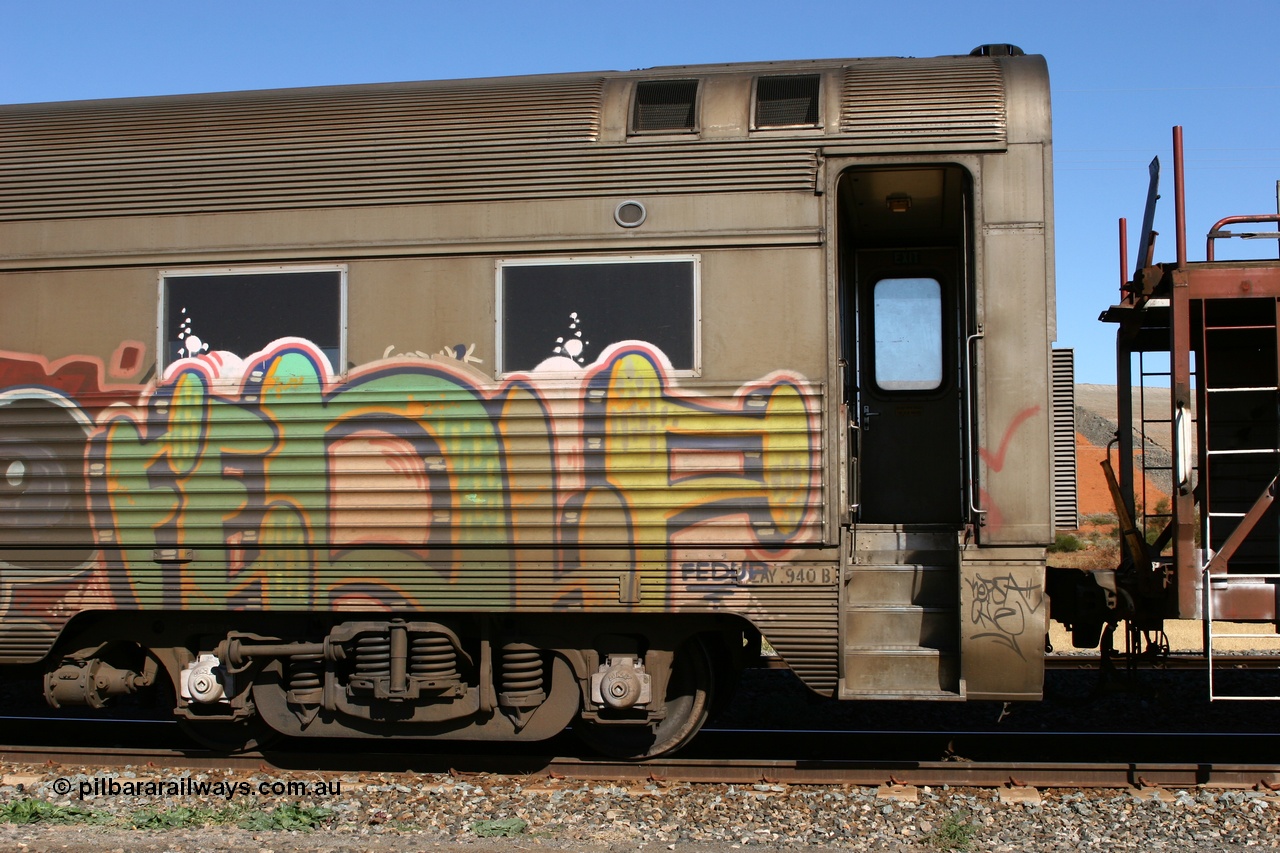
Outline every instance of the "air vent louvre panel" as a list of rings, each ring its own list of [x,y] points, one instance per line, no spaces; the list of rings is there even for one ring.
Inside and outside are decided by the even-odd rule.
[[[1054,524],[1057,529],[1075,529],[1078,525],[1078,505],[1075,433],[1074,360],[1074,349],[1067,348],[1052,350],[1052,417]]]
[[[1008,143],[1004,80],[997,61],[965,57],[922,64],[905,60],[865,60],[845,67],[840,124],[841,133],[864,145],[880,147],[902,145],[981,144],[1003,147]]]
[[[819,104],[820,76],[815,74],[762,77],[757,80],[756,95],[756,128],[808,126],[817,126],[819,122]]]
[[[634,132],[677,131],[692,131],[696,129],[696,104],[699,80],[662,80],[638,82],[635,92],[632,128]]]

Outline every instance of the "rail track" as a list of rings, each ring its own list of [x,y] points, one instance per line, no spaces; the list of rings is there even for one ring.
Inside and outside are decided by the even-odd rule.
[[[593,781],[829,785],[1151,789],[1202,787],[1280,789],[1280,760],[1261,762],[1259,756],[1280,757],[1280,734],[1243,734],[1099,732],[1024,733],[892,731],[766,731],[709,728],[680,756],[633,763],[590,757],[567,735],[531,748],[506,749],[470,744],[444,750],[426,745],[370,746],[363,742],[337,742],[317,751],[305,742],[285,742],[278,747],[229,756],[185,745],[175,726],[154,722],[97,721],[30,720],[29,737],[22,740],[0,744],[0,765],[90,768],[148,767],[174,771],[218,768],[235,772],[428,774],[477,775]]]
[[[1203,671],[1207,669],[1206,656],[1199,654],[1172,654],[1165,656],[1113,657],[1110,664],[1119,669],[1131,666],[1141,669],[1164,669],[1184,671]],[[1247,670],[1270,671],[1280,670],[1280,658],[1273,654],[1215,654],[1214,671],[1233,670]],[[1050,654],[1045,657],[1046,668],[1056,670],[1085,669],[1097,669],[1102,663],[1101,656],[1094,654]]]
[[[1046,702],[1007,706],[996,703],[968,703],[947,708],[916,703],[872,703],[859,708],[817,700],[786,673],[771,669],[751,671],[744,679],[738,703],[677,756],[637,764],[593,758],[571,734],[531,745],[285,740],[270,749],[229,756],[194,747],[171,719],[109,719],[96,712],[55,712],[32,705],[0,716],[0,760],[9,764],[99,767],[148,766],[170,769],[222,768],[251,773],[267,767],[276,771],[473,774],[601,780],[663,779],[690,782],[874,785],[895,784],[966,787],[1121,788],[1213,786],[1271,788],[1280,782],[1280,703],[1248,703],[1250,715],[1239,714],[1240,704],[1204,702],[1193,657],[1179,655],[1157,662],[1134,679],[1126,679],[1122,660],[1115,678],[1100,683],[1087,656],[1070,655],[1046,676]],[[1231,661],[1249,677],[1274,679],[1275,658],[1242,655]],[[1133,691],[1147,693],[1134,714]]]

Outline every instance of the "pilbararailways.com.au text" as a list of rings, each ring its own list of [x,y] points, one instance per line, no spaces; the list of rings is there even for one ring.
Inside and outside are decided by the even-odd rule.
[[[112,777],[96,777],[75,781],[65,778],[55,779],[51,786],[59,797],[74,794],[81,800],[93,797],[222,797],[229,801],[238,797],[248,797],[256,794],[264,796],[314,797],[338,797],[342,795],[342,780],[317,781],[269,780],[255,783],[247,781],[206,781],[185,777],[169,780],[154,780],[120,779]]]

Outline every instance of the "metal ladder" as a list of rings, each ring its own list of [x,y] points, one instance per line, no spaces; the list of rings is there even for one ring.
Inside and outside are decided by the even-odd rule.
[[[1269,338],[1274,352],[1280,353],[1280,300],[1264,322],[1232,322],[1213,324],[1211,316],[1212,301],[1204,300],[1202,312],[1198,400],[1201,417],[1200,437],[1204,445],[1200,457],[1203,461],[1201,510],[1203,535],[1206,546],[1202,581],[1205,654],[1208,666],[1210,700],[1280,700],[1280,695],[1263,695],[1223,692],[1215,680],[1215,651],[1219,660],[1224,656],[1214,643],[1221,639],[1266,641],[1259,649],[1280,650],[1280,638],[1273,625],[1270,632],[1220,634],[1214,631],[1214,587],[1259,585],[1273,588],[1280,580],[1280,574],[1274,572],[1228,572],[1228,563],[1268,506],[1276,484],[1275,479],[1248,509],[1221,509],[1225,487],[1218,482],[1229,477],[1220,470],[1231,464],[1256,460],[1259,466],[1280,467],[1280,429],[1267,446],[1224,446],[1214,433],[1214,410],[1221,408],[1220,400],[1233,407],[1232,415],[1247,410],[1241,402],[1256,398],[1262,406],[1273,407],[1280,403],[1280,385],[1212,383],[1209,356],[1224,338],[1233,334]],[[1230,531],[1215,554],[1210,545],[1219,539],[1214,534],[1215,526],[1224,532]],[[1239,494],[1226,499],[1239,501]],[[1280,552],[1273,561],[1280,564]]]
[[[1204,644],[1207,662],[1209,695],[1210,701],[1226,700],[1237,701],[1267,701],[1280,700],[1280,695],[1231,693],[1220,691],[1215,680],[1215,638],[1220,637],[1224,639],[1228,637],[1233,640],[1258,640],[1268,642],[1260,650],[1280,651],[1280,636],[1273,630],[1268,633],[1236,633],[1217,635],[1213,629],[1214,618],[1213,607],[1214,597],[1211,593],[1212,578],[1206,565],[1203,575],[1204,605]],[[1233,582],[1244,582],[1275,583],[1280,582],[1280,574],[1264,574],[1236,575],[1232,574],[1231,578]]]

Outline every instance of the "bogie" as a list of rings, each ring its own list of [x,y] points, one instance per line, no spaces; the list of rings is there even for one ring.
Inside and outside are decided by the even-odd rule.
[[[157,619],[147,648],[120,639],[137,622],[122,615],[106,615],[77,624],[76,639],[105,638],[96,646],[50,659],[46,697],[55,708],[75,704],[103,707],[111,698],[160,684],[184,732],[207,748],[230,752],[262,747],[278,736],[533,741],[554,737],[575,722],[588,740],[614,755],[641,758],[672,750],[691,739],[708,716],[716,678],[733,681],[742,662],[723,650],[743,646],[742,631],[728,626],[704,637],[690,635],[699,624],[688,620],[609,622],[579,619],[576,627],[543,620],[440,617],[439,621],[362,616],[319,626],[314,618],[288,618],[205,613],[189,632]],[[224,619],[226,624],[293,629],[269,634],[256,631],[211,632]],[[124,660],[123,648],[131,648],[138,672],[113,665]],[[714,672],[709,648],[718,648],[724,665]]]

